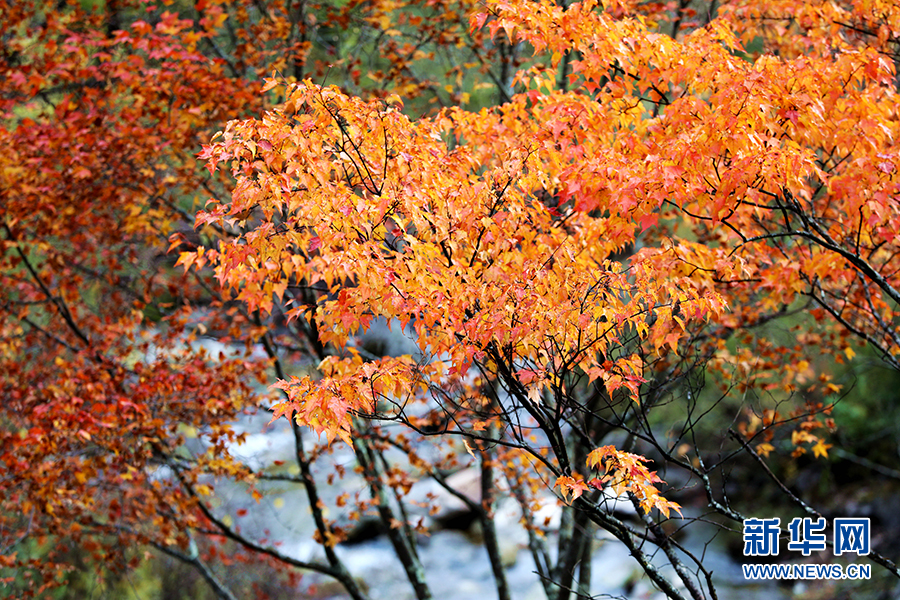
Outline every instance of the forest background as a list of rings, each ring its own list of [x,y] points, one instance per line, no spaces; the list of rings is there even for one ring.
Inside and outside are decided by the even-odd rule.
[[[595,539],[604,536],[627,549],[651,586],[669,598],[715,598],[716,583],[704,556],[686,550],[684,536],[713,522],[738,556],[743,517],[871,517],[873,579],[812,585],[811,597],[895,598],[897,587],[898,385],[900,381],[897,69],[900,9],[882,2],[596,2],[396,0],[325,2],[254,0],[1,2],[1,7],[0,305],[0,584],[4,597],[131,597],[196,597],[380,597],[343,562],[341,548],[370,526],[390,544],[414,598],[433,597],[419,551],[444,503],[454,499],[477,525],[499,599],[512,597],[495,524],[500,505],[514,505],[539,587],[548,598],[590,597]],[[310,557],[295,557],[250,524],[254,513],[274,510],[306,515],[320,550]],[[241,454],[253,424],[273,419],[293,440],[288,457]],[[437,491],[421,498],[411,490],[427,480]],[[472,473],[474,484],[459,486],[458,473]],[[390,326],[394,337],[366,335]],[[632,504],[628,519],[612,505]]]

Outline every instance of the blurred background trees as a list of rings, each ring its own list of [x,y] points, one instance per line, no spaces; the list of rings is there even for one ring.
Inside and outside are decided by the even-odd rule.
[[[653,549],[680,542],[675,530],[705,521],[710,501],[731,530],[738,514],[788,517],[800,510],[791,495],[829,516],[873,516],[877,551],[896,556],[896,412],[896,120],[893,83],[898,27],[893,9],[864,3],[818,7],[788,3],[615,3],[592,9],[618,27],[599,36],[591,18],[569,19],[542,6],[440,2],[112,1],[24,2],[0,2],[0,62],[3,153],[0,157],[0,345],[0,438],[0,580],[8,597],[127,595],[136,587],[159,596],[286,596],[311,572],[319,595],[377,596],[335,545],[373,532],[385,535],[417,598],[431,595],[422,536],[453,500],[478,524],[498,596],[512,595],[495,523],[504,499],[525,520],[520,543],[549,598],[591,588],[590,558],[600,521]],[[289,277],[264,297],[209,267],[174,268],[179,253],[203,253],[241,244],[263,224],[285,225],[294,214],[269,215],[259,203],[232,201],[233,173],[207,170],[196,155],[231,118],[256,118],[292,99],[285,84],[259,92],[270,76],[287,85],[309,79],[417,118],[447,110],[438,149],[471,148],[471,182],[505,171],[523,203],[540,200],[546,222],[518,224],[551,236],[603,237],[601,251],[621,262],[604,267],[628,285],[635,247],[648,267],[719,291],[729,306],[705,326],[674,327],[670,340],[620,332],[617,358],[641,357],[640,404],[597,387],[581,365],[559,362],[546,392],[553,417],[542,430],[556,445],[545,469],[531,466],[546,437],[510,451],[511,417],[528,405],[524,379],[495,377],[503,361],[522,370],[521,357],[470,356],[471,365],[495,372],[436,392],[445,403],[413,415],[391,410],[391,394],[351,425],[355,454],[291,425],[260,434],[279,396],[264,387],[292,375],[317,377],[317,366],[356,350],[354,370],[389,356],[410,355],[424,365],[416,335],[377,334],[392,321],[359,322],[332,339],[302,309],[338,303],[360,280]],[[588,478],[586,454],[605,443],[646,456],[670,487],[663,495],[683,505],[687,522],[667,520],[656,513],[622,524],[608,498],[595,489],[545,520],[566,487],[552,487],[557,476]],[[669,547],[690,573],[663,572],[677,594],[709,593],[702,566]],[[723,62],[686,71],[654,54],[672,42],[686,56],[733,57],[732,72],[716,75]],[[615,155],[584,154],[584,144],[614,113],[623,115]],[[515,164],[516,136],[540,134],[543,179]],[[319,544],[290,547],[290,531],[265,532],[273,510]],[[685,305],[662,299],[647,326],[693,318]],[[267,136],[241,134],[259,146],[252,160],[270,153]],[[687,152],[716,138],[721,145],[701,160]],[[354,113],[343,107],[331,117],[333,136]],[[415,233],[400,222],[379,243]],[[897,585],[881,578],[870,583],[873,597]],[[243,174],[260,170],[251,159],[233,155]],[[446,433],[476,425],[485,429],[468,439]],[[211,198],[210,218],[195,229],[195,215]],[[608,178],[606,190],[588,185],[602,168]],[[629,47],[602,46],[617,35],[632,40]],[[703,27],[719,45],[701,47]],[[546,370],[549,351],[528,366]],[[276,453],[263,439],[288,440]],[[179,572],[180,588],[159,574]],[[349,192],[370,201],[356,181]],[[722,31],[735,27],[744,45]],[[460,250],[470,264],[478,250]]]

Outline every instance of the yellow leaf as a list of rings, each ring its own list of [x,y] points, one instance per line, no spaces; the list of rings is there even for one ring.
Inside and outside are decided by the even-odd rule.
[[[280,82],[273,74],[273,78],[267,78],[264,80],[264,84],[260,92],[266,92],[276,87]]]
[[[799,446],[799,445],[803,443],[816,441],[817,439],[814,435],[802,430],[796,430],[792,432],[792,444]]]
[[[829,444],[824,444],[823,440],[819,440],[813,447],[812,449],[815,457],[827,458],[828,454],[827,451],[833,445]]]
[[[768,443],[761,443],[756,446],[757,453],[764,457],[768,457],[770,453],[774,450],[774,446]]]

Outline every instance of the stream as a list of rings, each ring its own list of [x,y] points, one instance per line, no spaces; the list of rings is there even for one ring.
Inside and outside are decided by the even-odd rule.
[[[230,481],[216,480],[217,514],[234,516],[239,508],[247,508],[247,514],[236,521],[244,534],[277,544],[280,551],[297,559],[325,561],[321,548],[313,539],[314,528],[304,491],[299,485],[285,482],[260,482],[263,499],[257,504],[244,489]],[[477,532],[439,529],[420,537],[419,553],[434,597],[441,600],[465,600],[497,597],[490,564]],[[719,599],[777,600],[790,598],[788,591],[772,582],[749,582],[744,580],[740,565],[731,558],[713,524],[694,523],[680,541],[695,555],[704,555],[704,564],[712,571]],[[382,534],[359,543],[339,545],[336,550],[350,572],[363,584],[372,600],[412,600],[414,595],[388,538]],[[622,544],[601,530],[594,534],[591,593],[596,597],[661,600],[666,597],[654,588]],[[527,546],[527,534],[518,522],[518,506],[509,497],[497,505],[496,524],[512,598],[519,600],[542,600],[546,597]],[[248,434],[245,442],[230,451],[250,465],[270,465],[276,460],[291,464],[294,440],[289,424],[284,420],[268,425],[268,415],[247,416],[235,428]],[[351,470],[355,461],[352,449],[337,443],[332,454],[318,460],[314,470],[324,502],[334,510],[336,497],[344,492],[369,498],[363,480]],[[348,597],[333,579],[313,574],[303,576],[302,588],[316,584],[312,598],[335,599]],[[409,495],[414,498],[441,491],[432,480],[419,481]],[[337,463],[346,467],[346,476],[327,486],[326,479]],[[669,578],[677,578],[661,552],[654,561]],[[344,523],[347,515],[331,513],[326,516]],[[547,502],[546,511],[559,512],[555,502]],[[311,448],[315,436],[307,431],[305,440]],[[411,518],[422,517],[432,526],[424,509]],[[548,546],[553,550],[556,542],[551,533]]]
[[[257,503],[244,486],[229,480],[215,480],[215,514],[234,521],[244,535],[276,545],[279,552],[300,560],[325,562],[321,546],[313,540],[314,527],[304,489],[298,483],[260,480],[258,487],[264,497]],[[488,555],[478,540],[478,532],[440,529],[424,509],[412,509],[411,519],[423,518],[432,533],[419,536],[419,553],[433,597],[439,600],[466,600],[497,597]],[[694,522],[680,541],[691,553],[703,557],[704,565],[712,572],[719,600],[786,600],[792,597],[789,590],[770,581],[752,582],[745,580],[739,563],[731,558],[714,524]],[[414,600],[412,589],[386,535],[377,535],[360,543],[338,545],[335,551],[372,600]],[[603,531],[595,531],[592,561],[591,594],[596,598],[608,597],[632,600],[662,600],[666,597],[655,589],[623,545]],[[542,600],[546,597],[527,543],[527,534],[519,522],[519,506],[508,497],[495,506],[497,534],[512,598],[516,600]],[[261,412],[245,416],[234,425],[235,431],[247,434],[244,442],[228,448],[234,456],[255,469],[270,468],[277,460],[283,463],[286,475],[298,474],[293,462],[294,438],[289,423],[283,418],[271,424],[269,414]],[[354,496],[369,498],[365,482],[353,470],[356,458],[350,447],[336,441],[332,452],[317,459],[313,470],[324,505],[345,513],[326,513],[326,517],[346,525]],[[368,337],[387,345],[391,354],[414,353],[417,349],[413,341],[378,323],[360,339],[362,346]],[[323,599],[347,598],[341,586],[333,579],[313,573],[303,575],[301,590],[316,586],[305,597]],[[414,485],[409,497],[423,499],[428,493],[445,494],[440,503],[462,508],[462,502],[448,495],[429,478]],[[550,492],[539,520],[547,516],[558,525],[560,509]],[[678,580],[661,551],[652,560],[671,581]],[[213,355],[234,350],[209,340],[203,344]],[[344,467],[346,475],[329,486],[326,481],[337,465]],[[336,509],[339,494],[350,493],[350,500],[344,509]],[[304,440],[307,450],[315,445],[315,434],[306,430]],[[552,532],[547,542],[552,555],[557,542]],[[685,507],[686,517],[698,516]],[[246,510],[244,517],[235,517],[241,508]],[[392,460],[403,460],[399,452]]]

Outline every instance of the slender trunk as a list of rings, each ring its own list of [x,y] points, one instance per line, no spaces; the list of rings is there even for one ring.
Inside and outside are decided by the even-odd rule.
[[[107,37],[112,38],[115,31],[121,30],[121,24],[118,4],[118,0],[107,0],[106,5],[106,11],[105,30]]]
[[[650,515],[643,512],[637,499],[632,496],[632,503],[645,524],[656,539],[656,543],[663,551],[677,574],[694,600],[704,600],[705,597],[696,580],[692,573],[687,569],[670,540],[669,536],[663,529]]]
[[[335,552],[331,528],[324,518],[322,511],[323,504],[320,499],[316,483],[312,474],[310,463],[305,454],[300,426],[292,419],[292,426],[295,439],[295,456],[317,530],[322,539],[322,545],[328,562],[337,574],[337,578],[354,600],[362,600],[366,597],[358,585]]]
[[[369,440],[363,435],[357,435],[353,440],[353,444],[356,451],[358,461],[367,480],[380,517],[387,529],[388,536],[412,586],[417,600],[429,600],[433,597],[425,579],[424,569],[418,557],[415,547],[415,540],[410,540],[403,533],[402,528],[391,527],[393,523],[397,521],[385,490],[382,473]]]
[[[515,48],[511,41],[505,39],[501,39],[497,42],[500,58],[500,71],[498,79],[498,104],[502,104],[509,101],[512,97],[513,93],[512,84],[512,78],[515,72],[514,66],[515,58]]]
[[[630,528],[618,519],[604,512],[597,504],[582,496],[573,503],[585,512],[591,521],[610,533],[624,545],[631,555],[638,563],[649,578],[667,597],[673,600],[687,600],[665,576],[661,574],[658,568],[651,563],[649,556],[642,550],[643,542],[638,542]]]
[[[585,534],[583,537],[581,555],[579,561],[578,598],[591,599],[590,591],[591,583],[591,564],[593,545],[592,524],[588,519],[585,525]]]
[[[537,530],[528,500],[516,481],[508,480],[511,489],[522,511],[528,538],[529,549],[536,567],[537,574],[544,589],[545,595],[548,599],[552,597],[553,587],[550,577],[550,559],[545,537],[538,535]]]
[[[329,525],[326,521],[322,510],[323,504],[319,496],[316,482],[311,469],[311,462],[308,458],[304,447],[301,428],[292,417],[291,422],[295,446],[295,457],[317,531],[322,540],[326,558],[333,571],[333,575],[344,587],[353,600],[367,600],[365,595],[355,580],[335,552],[333,546],[333,533]],[[267,334],[262,336],[261,340],[266,353],[274,362],[274,368],[278,379],[285,379],[285,373],[276,348],[270,336]],[[253,317],[256,324],[262,325],[258,311]],[[324,358],[324,350],[319,353]]]
[[[583,545],[585,541],[586,526],[589,520],[587,513],[582,510],[574,510],[573,514],[572,533],[568,546],[559,554],[554,580],[557,587],[556,600],[568,600],[570,596],[573,585],[575,571],[583,554]]]
[[[481,492],[482,502],[480,517],[484,538],[484,543],[488,553],[498,594],[498,600],[510,600],[510,593],[503,566],[493,516],[493,509],[495,485],[493,477],[492,454],[489,450],[483,450],[481,454]]]

